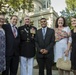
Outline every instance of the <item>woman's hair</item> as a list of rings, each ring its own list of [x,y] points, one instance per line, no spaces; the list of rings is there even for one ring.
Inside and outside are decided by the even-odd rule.
[[[59,18],[62,18],[64,22],[63,27],[66,27],[66,22],[64,17],[61,16],[56,19],[55,27],[58,28],[58,22]]]

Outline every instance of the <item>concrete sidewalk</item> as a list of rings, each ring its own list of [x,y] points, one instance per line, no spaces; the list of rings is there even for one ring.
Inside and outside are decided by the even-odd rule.
[[[32,70],[34,71],[33,75],[38,75],[38,70],[40,69],[36,69]],[[52,70],[53,75],[58,75],[58,70]],[[19,64],[18,74],[16,75],[20,75],[20,66]],[[36,60],[34,60],[34,66],[38,65],[37,64]],[[72,71],[70,75],[73,75]],[[46,75],[46,73],[44,74]],[[46,71],[45,70],[45,72],[46,72]]]

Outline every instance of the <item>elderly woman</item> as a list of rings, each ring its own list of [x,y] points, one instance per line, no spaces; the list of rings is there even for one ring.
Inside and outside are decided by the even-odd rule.
[[[2,26],[4,23],[5,18],[4,17],[1,13],[0,16],[0,72],[3,72],[6,68],[5,55],[5,46],[6,48],[5,43],[5,33],[2,27]]]

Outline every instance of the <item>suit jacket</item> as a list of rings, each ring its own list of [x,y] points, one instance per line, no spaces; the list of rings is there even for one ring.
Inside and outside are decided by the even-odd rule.
[[[20,39],[20,55],[28,58],[34,57],[35,55],[36,50],[35,49],[35,34],[32,34],[31,32],[30,32],[32,28],[36,31],[34,32],[36,33],[37,30],[36,29],[34,26],[28,26],[24,25],[20,27],[19,27],[18,31],[19,29]]]
[[[14,37],[11,26],[10,24],[5,24],[7,25],[3,25],[3,29],[5,30],[6,40],[6,56],[13,56],[14,55],[19,56],[19,46],[20,42],[19,33],[16,38]],[[17,32],[18,34],[18,29]],[[16,29],[17,29],[17,28],[16,27]]]
[[[37,51],[36,56],[40,58],[46,57],[49,58],[49,56],[52,60],[53,58],[54,53],[53,55],[53,49],[55,41],[55,35],[54,30],[47,27],[46,35],[45,36],[45,40],[43,40],[42,28],[41,30],[40,28],[37,32],[36,39],[36,43]],[[49,53],[45,54],[40,53],[41,48],[42,49],[45,49],[49,51],[47,52]]]

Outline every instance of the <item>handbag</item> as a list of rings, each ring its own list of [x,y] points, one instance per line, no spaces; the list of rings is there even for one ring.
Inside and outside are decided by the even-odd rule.
[[[63,57],[61,58],[60,58],[57,60],[56,67],[63,70],[67,70],[70,71],[71,69],[71,62],[66,56],[66,60],[65,61]]]

